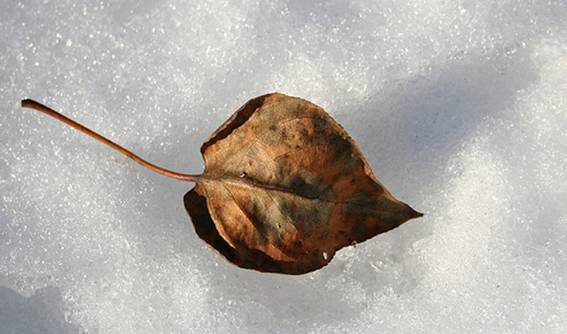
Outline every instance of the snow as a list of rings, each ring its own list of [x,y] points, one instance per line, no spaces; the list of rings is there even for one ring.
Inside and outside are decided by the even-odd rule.
[[[63,1],[0,2],[0,333],[379,333],[531,332],[563,333],[567,327],[567,78],[567,3],[563,1],[444,1],[440,0],[270,1]],[[397,196],[427,215],[366,242],[339,252],[331,264],[318,272],[296,277],[258,273],[233,267],[212,251],[196,236],[182,203],[182,196],[192,185],[155,175],[100,144],[36,112],[18,107],[22,98],[35,98],[104,134],[159,165],[184,172],[201,172],[200,142],[247,100],[273,90],[305,98],[325,107],[357,140],[379,179]]]

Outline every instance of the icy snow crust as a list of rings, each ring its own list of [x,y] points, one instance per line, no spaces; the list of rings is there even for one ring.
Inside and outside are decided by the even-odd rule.
[[[461,332],[565,333],[567,320],[567,1],[534,1],[222,1],[57,1],[1,1],[0,11],[0,333],[452,333]],[[242,270],[227,263],[196,237],[181,200],[192,185],[155,175],[88,138],[39,113],[19,107],[20,98],[35,98],[86,124],[159,165],[185,172],[201,172],[200,142],[248,99],[274,90],[305,98],[325,107],[359,143],[376,175],[398,197],[427,215],[353,248],[342,250],[328,267],[308,275],[293,277]]]

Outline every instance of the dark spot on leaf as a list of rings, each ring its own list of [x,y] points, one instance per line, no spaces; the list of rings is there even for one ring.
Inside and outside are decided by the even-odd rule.
[[[289,183],[289,187],[297,194],[304,197],[311,198],[316,198],[319,194],[318,190],[317,189],[314,185],[309,184],[300,176],[294,176]]]

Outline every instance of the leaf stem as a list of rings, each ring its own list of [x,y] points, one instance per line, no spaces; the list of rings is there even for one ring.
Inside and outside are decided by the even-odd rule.
[[[123,154],[145,167],[157,173],[179,180],[196,182],[200,177],[200,175],[184,174],[169,170],[155,165],[143,159],[130,151],[95,132],[80,124],[70,119],[56,111],[40,103],[30,99],[21,100],[21,106],[25,108],[30,108],[46,114],[72,127]]]

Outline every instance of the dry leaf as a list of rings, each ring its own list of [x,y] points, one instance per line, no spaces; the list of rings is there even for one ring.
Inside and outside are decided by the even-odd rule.
[[[410,219],[422,216],[406,204],[397,200],[378,182],[357,146],[341,126],[319,107],[302,99],[274,93],[252,99],[241,108],[200,147],[206,164],[203,175],[189,175],[177,173],[152,165],[132,153],[46,107],[29,100],[23,101],[23,105],[47,113],[92,136],[149,168],[165,175],[196,182],[196,186],[184,196],[184,202],[198,235],[231,262],[241,267],[267,272],[290,274],[302,274],[321,268],[330,262],[337,250],[352,244],[361,242],[396,227]]]
[[[301,274],[320,268],[328,263],[338,249],[367,239],[398,226],[409,219],[422,216],[407,205],[398,201],[377,181],[357,146],[340,125],[321,108],[305,100],[278,94],[271,94],[252,99],[217,130],[201,148],[205,161],[205,172],[195,188],[185,196],[185,204],[199,235],[233,263],[246,268],[291,274]]]

